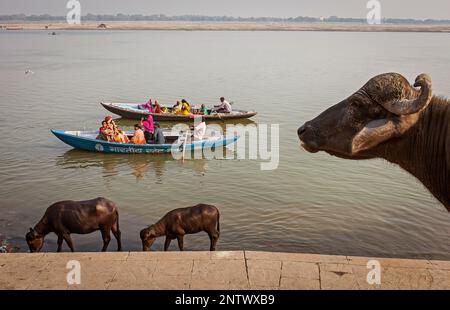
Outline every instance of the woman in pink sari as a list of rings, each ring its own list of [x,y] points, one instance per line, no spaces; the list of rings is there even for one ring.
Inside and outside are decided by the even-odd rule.
[[[138,108],[142,110],[148,110],[148,112],[153,113],[154,111],[152,101],[150,98],[148,102],[144,104],[138,105]]]
[[[145,121],[143,117],[141,120],[141,125],[143,126],[144,130],[144,134],[146,142],[149,143],[153,142],[154,128],[154,123],[152,115],[149,115],[147,119]]]

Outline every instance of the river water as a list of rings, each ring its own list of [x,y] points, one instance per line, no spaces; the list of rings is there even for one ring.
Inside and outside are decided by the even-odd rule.
[[[36,223],[51,203],[65,199],[81,200],[104,196],[114,200],[120,208],[120,222],[125,250],[140,250],[139,231],[173,209],[203,202],[217,205],[221,212],[221,237],[218,244],[220,250],[255,250],[379,256],[439,258],[450,259],[450,215],[419,182],[398,167],[381,160],[349,161],[335,158],[323,153],[310,154],[300,148],[296,130],[304,122],[355,91],[374,75],[390,71],[400,72],[412,81],[420,72],[427,72],[433,77],[435,94],[449,95],[450,49],[449,34],[395,33],[251,32],[123,31],[63,31],[52,37],[46,31],[2,32],[0,36],[0,140],[0,233],[26,252],[24,236],[28,228]],[[169,155],[107,155],[74,150],[51,135],[50,129],[96,129],[107,112],[99,105],[100,101],[123,101],[142,102],[155,97],[162,103],[174,103],[177,99],[186,98],[192,103],[217,104],[220,95],[234,102],[234,108],[255,109],[260,113],[249,124],[280,124],[279,168],[262,172],[259,160],[227,159],[176,161]],[[101,247],[100,232],[85,236],[73,236],[78,251],[98,251]],[[205,233],[185,237],[186,250],[207,250],[209,241]],[[56,237],[49,234],[44,251],[56,250]],[[129,130],[134,122],[117,118],[117,123]],[[163,241],[159,239],[152,249],[161,250]],[[114,239],[109,250],[116,249]],[[177,249],[174,241],[170,250]]]

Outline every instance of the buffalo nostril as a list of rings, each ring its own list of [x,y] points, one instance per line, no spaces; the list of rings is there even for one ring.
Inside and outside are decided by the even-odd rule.
[[[306,126],[304,125],[300,127],[297,132],[299,137],[306,131]]]

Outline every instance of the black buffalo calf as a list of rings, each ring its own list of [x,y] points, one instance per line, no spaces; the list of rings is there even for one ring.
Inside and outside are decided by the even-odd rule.
[[[166,236],[164,247],[164,250],[167,251],[171,241],[176,238],[177,239],[180,250],[183,251],[183,238],[185,234],[194,234],[203,231],[207,233],[210,239],[210,251],[214,251],[220,234],[220,226],[219,221],[220,215],[219,211],[215,206],[203,204],[195,205],[197,206],[176,209],[169,212],[161,219],[156,223],[140,231],[140,235],[143,246],[143,251],[148,251],[157,237]]]

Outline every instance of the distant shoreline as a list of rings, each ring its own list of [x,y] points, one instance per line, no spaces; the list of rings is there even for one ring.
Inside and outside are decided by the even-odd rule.
[[[256,22],[112,22],[87,22],[80,25],[71,25],[61,22],[46,22],[45,21],[32,23],[26,22],[16,22],[0,23],[1,31],[40,30],[54,31],[61,30],[97,30],[101,31],[114,30],[150,30],[195,31],[327,31],[350,32],[425,32],[450,33],[450,25],[443,25],[389,24],[375,25],[351,23],[278,23],[274,22],[270,23]]]

